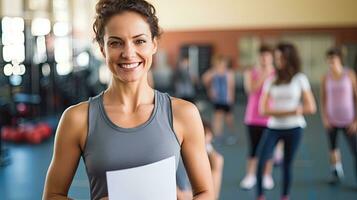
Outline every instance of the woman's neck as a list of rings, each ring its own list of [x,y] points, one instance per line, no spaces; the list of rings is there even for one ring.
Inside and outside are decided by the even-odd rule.
[[[333,66],[331,69],[332,75],[336,78],[340,77],[343,73],[343,69],[342,65],[335,65],[337,66]]]
[[[147,81],[148,80],[142,80],[138,82],[124,83],[118,80],[113,79],[105,93],[107,101],[110,104],[123,105],[128,106],[133,109],[136,109],[139,105],[152,103],[154,98],[154,92],[153,88],[150,87]]]

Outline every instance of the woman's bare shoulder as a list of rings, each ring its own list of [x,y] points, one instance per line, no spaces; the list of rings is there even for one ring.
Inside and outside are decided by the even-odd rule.
[[[193,114],[194,115],[199,113],[197,108],[194,104],[190,102],[179,98],[171,97],[172,107],[172,111],[174,116],[181,118],[181,117],[186,118],[191,118]]]
[[[75,105],[73,105],[67,108],[63,113],[60,120],[58,128],[58,134],[67,137],[76,138],[76,140],[78,139],[83,142],[83,138],[84,140],[86,135],[87,130],[88,118],[88,109],[89,103],[87,102],[82,102]]]
[[[78,121],[76,122],[80,122],[87,118],[88,112],[89,102],[87,101],[83,102],[81,102],[77,104],[73,105],[69,107],[64,111],[63,116],[65,116],[72,119]]]

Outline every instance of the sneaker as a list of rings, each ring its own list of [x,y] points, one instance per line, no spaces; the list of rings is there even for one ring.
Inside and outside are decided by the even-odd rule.
[[[273,189],[275,184],[274,185],[274,181],[271,175],[265,175],[263,178],[263,187],[265,190],[269,190]]]
[[[245,176],[243,180],[240,182],[240,186],[242,189],[249,190],[253,188],[255,186],[256,182],[256,177],[253,175],[249,175]]]
[[[331,184],[335,184],[339,183],[344,176],[344,174],[343,170],[342,165],[341,163],[337,163],[336,165],[331,168],[331,174],[329,182]]]

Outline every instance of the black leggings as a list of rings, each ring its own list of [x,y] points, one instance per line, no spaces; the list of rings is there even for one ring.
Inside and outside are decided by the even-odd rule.
[[[283,130],[269,129],[268,127],[264,132],[263,138],[262,138],[258,148],[258,156],[259,158],[257,172],[257,189],[258,197],[264,193],[262,185],[262,180],[263,170],[266,163],[271,156],[279,140],[283,140],[284,144],[284,160],[282,170],[283,168],[283,177],[282,175],[283,185],[282,196],[288,195],[291,186],[292,178],[292,165],[294,157],[295,156],[301,139],[302,133],[303,128],[297,127],[299,128],[295,128]]]
[[[357,179],[357,133],[349,133],[347,132],[347,128],[345,127],[343,128],[333,127],[327,130],[327,131],[329,142],[329,146],[331,151],[338,149],[337,146],[337,142],[339,130],[341,130],[347,141],[349,145],[351,151],[354,158],[355,164],[355,169],[356,181]]]
[[[267,127],[251,125],[247,125],[247,131],[250,144],[249,155],[250,158],[256,157],[257,149],[259,143],[263,135],[263,133],[266,128]]]

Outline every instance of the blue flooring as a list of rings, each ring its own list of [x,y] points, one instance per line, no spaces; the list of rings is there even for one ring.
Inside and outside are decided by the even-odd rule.
[[[297,157],[294,164],[294,175],[291,194],[291,200],[357,200],[357,185],[353,171],[353,161],[346,142],[344,138],[340,134],[339,141],[339,145],[341,149],[343,164],[345,172],[345,178],[340,185],[332,186],[328,184],[329,167],[327,139],[318,114],[307,118],[308,126],[305,130],[303,139],[298,151]],[[36,200],[41,199],[44,182],[47,170],[51,157],[53,149],[53,137],[39,145],[13,144],[7,142],[6,146],[9,150],[9,154],[11,158],[11,164],[5,167],[0,168],[0,200]],[[245,129],[242,123],[243,121],[244,105],[237,105],[234,110],[236,118],[237,131],[236,133],[239,139],[237,144],[218,147],[217,150],[224,155],[225,162],[221,193],[220,199],[225,200],[253,200],[255,197],[255,190],[247,191],[239,189],[239,183],[245,174],[245,170],[247,150],[247,139]],[[83,163],[81,161],[70,189],[69,196],[75,199],[89,199],[89,186]],[[267,192],[267,199],[272,200],[279,199],[280,195],[280,167],[275,167],[273,174],[276,185],[274,189]],[[208,109],[202,114],[204,118],[209,118],[212,109]]]

